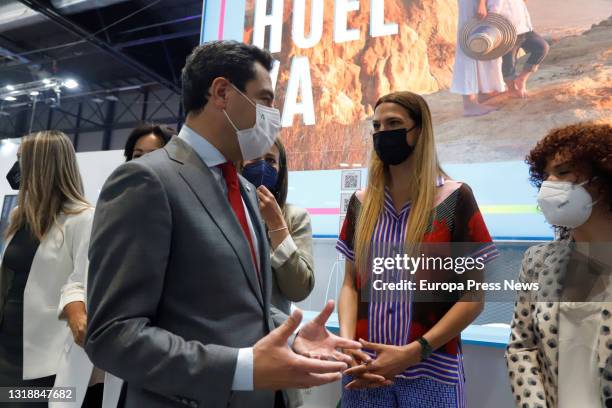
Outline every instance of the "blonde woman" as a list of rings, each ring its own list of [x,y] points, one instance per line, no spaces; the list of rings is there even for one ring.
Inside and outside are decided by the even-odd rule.
[[[360,339],[366,352],[353,351],[354,363],[344,377],[343,407],[465,407],[463,368],[459,334],[482,311],[483,301],[423,303],[413,301],[410,291],[378,291],[372,282],[374,278],[371,260],[378,257],[391,257],[397,254],[413,254],[424,249],[423,243],[473,243],[474,251],[470,256],[491,259],[497,254],[470,189],[466,184],[449,180],[437,161],[430,111],[423,97],[409,92],[400,92],[383,96],[376,104],[373,122],[373,137],[374,151],[371,155],[367,188],[352,197],[337,247],[346,257],[345,275],[339,301],[340,333],[342,337]],[[416,282],[424,276],[418,270],[414,276]]]
[[[46,131],[24,136],[17,155],[17,161],[7,176],[12,187],[19,190],[18,205],[13,212],[6,232],[7,246],[2,258],[0,280],[0,387],[29,387],[76,386],[77,402],[82,403],[90,376],[80,377],[85,372],[92,373],[93,368],[82,351],[76,349],[82,347],[87,323],[85,286],[88,263],[87,255],[92,219],[94,211],[83,195],[83,186],[77,165],[75,152],[69,139],[60,131]],[[98,406],[100,401],[92,401],[91,394],[84,406]],[[13,407],[34,406],[30,403],[12,403]]]

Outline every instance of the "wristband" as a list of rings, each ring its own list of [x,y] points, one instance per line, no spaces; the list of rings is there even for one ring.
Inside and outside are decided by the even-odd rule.
[[[433,352],[433,349],[432,349],[430,344],[429,343],[425,338],[421,337],[417,339],[417,341],[421,346],[421,357],[422,361],[423,361],[430,357]]]

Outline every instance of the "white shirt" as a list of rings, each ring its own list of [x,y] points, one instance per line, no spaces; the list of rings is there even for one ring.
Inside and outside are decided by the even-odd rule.
[[[211,171],[216,181],[226,196],[227,194],[227,186],[221,170],[218,166],[228,161],[211,143],[191,129],[187,125],[183,125],[178,136],[180,138],[193,148],[196,153]],[[250,391],[254,389],[253,382],[253,349],[250,347],[239,349],[238,357],[232,385],[232,390],[237,391]],[[242,202],[245,210],[245,214],[248,214],[247,221],[257,259],[258,265],[261,265],[259,257],[259,247],[249,211],[243,199]]]
[[[524,0],[502,0],[499,5],[497,12],[507,18],[515,27],[518,35],[533,31],[533,28],[529,12]]]
[[[597,362],[598,338],[601,322],[600,318],[601,308],[601,302],[561,302],[559,306],[559,355],[558,408],[601,408],[601,403],[599,398],[600,392],[599,388],[600,380]]]

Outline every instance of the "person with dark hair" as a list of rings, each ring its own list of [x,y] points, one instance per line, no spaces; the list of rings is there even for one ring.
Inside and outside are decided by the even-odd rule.
[[[242,169],[242,175],[257,188],[259,208],[267,230],[271,251],[271,261],[273,280],[271,303],[286,314],[290,313],[291,302],[298,302],[303,300],[312,292],[314,284],[312,233],[310,218],[306,210],[286,202],[288,189],[288,171],[286,151],[280,139],[276,139],[273,147],[262,157],[244,162]],[[303,403],[299,390],[288,390],[283,394],[287,408],[299,407]]]
[[[271,79],[272,57],[268,52],[253,46],[231,41],[215,41],[196,47],[188,58],[182,72],[183,102],[187,117],[180,133],[163,148],[121,166],[106,181],[98,200],[91,237],[88,293],[90,316],[85,348],[94,363],[127,383],[125,407],[175,407],[180,404],[196,407],[242,407],[265,408],[284,405],[279,390],[314,386],[339,380],[351,357],[336,350],[361,348],[360,343],[333,335],[324,327],[335,306],[330,300],[320,314],[293,335],[301,320],[301,311],[295,310],[289,318],[271,305],[272,278],[269,247],[259,210],[255,188],[238,175],[234,164],[263,156],[273,145],[280,128],[280,112],[273,108],[274,92]]]
[[[126,161],[133,160],[153,151],[163,147],[169,142],[172,137],[176,135],[176,131],[168,127],[148,123],[144,123],[133,129],[126,141],[124,149],[124,154]]]
[[[612,407],[612,335],[610,329],[610,319],[612,315],[612,257],[609,252],[612,239],[612,127],[608,124],[579,123],[550,131],[527,156],[532,183],[539,188],[538,203],[546,219],[557,230],[557,239],[551,242],[530,247],[524,255],[519,278],[525,285],[539,285],[539,290],[518,290],[506,358],[512,387],[517,407],[530,406],[545,406],[562,408],[585,407]]]

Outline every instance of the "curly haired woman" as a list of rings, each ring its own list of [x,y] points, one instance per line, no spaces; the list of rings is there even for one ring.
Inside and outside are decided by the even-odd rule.
[[[513,393],[517,407],[531,407],[586,408],[612,406],[612,337],[610,327],[612,323],[612,262],[609,245],[612,240],[612,126],[605,124],[581,123],[551,131],[530,153],[527,158],[533,183],[540,188],[538,202],[548,222],[555,227],[558,237],[555,241],[529,248],[524,257],[520,274],[520,281],[539,283],[539,291],[518,291],[511,336],[506,355]]]

